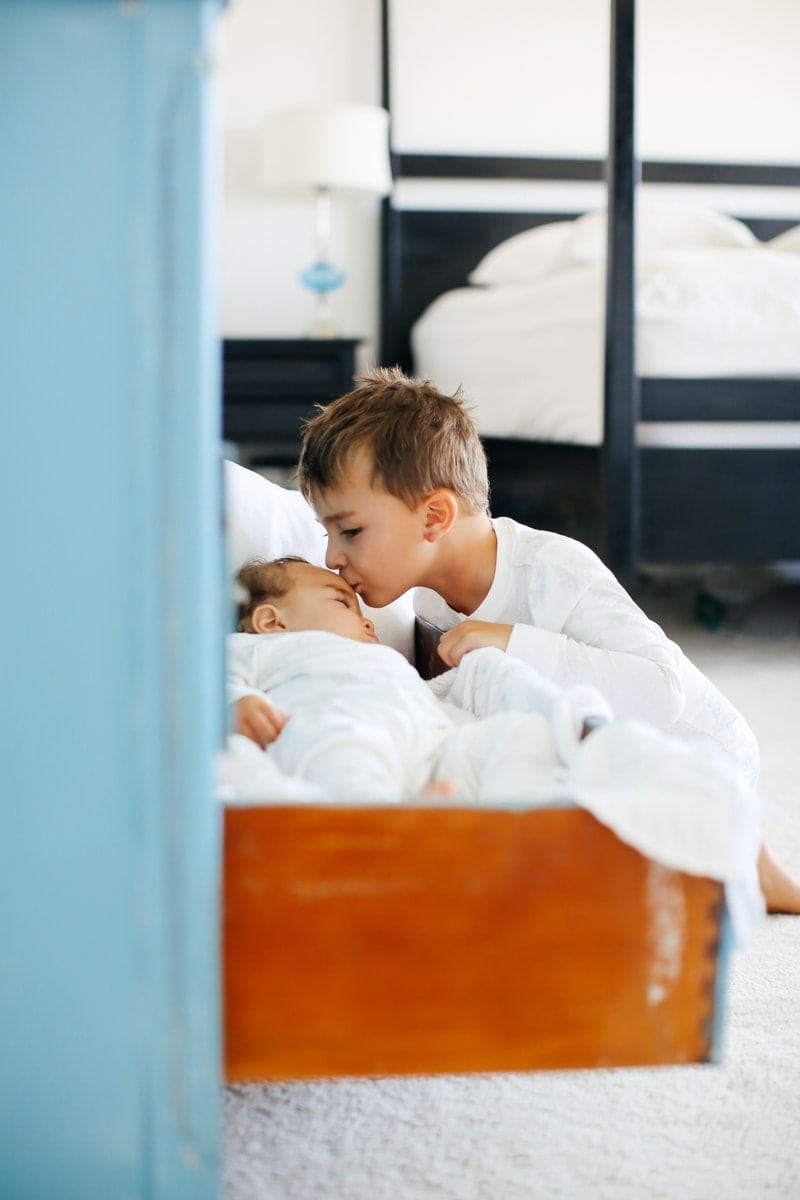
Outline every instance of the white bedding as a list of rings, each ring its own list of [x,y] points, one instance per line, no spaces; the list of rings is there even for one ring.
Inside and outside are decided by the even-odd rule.
[[[755,794],[735,767],[714,747],[679,741],[634,720],[608,721],[584,739],[580,736],[586,716],[609,717],[608,707],[595,689],[583,686],[560,691],[514,658],[487,647],[465,655],[457,669],[450,670],[426,687],[400,655],[385,647],[359,645],[323,633],[233,636],[229,643],[236,689],[240,678],[258,679],[290,714],[289,724],[266,753],[244,738],[233,734],[218,762],[219,799],[228,804],[371,800],[352,755],[365,731],[361,719],[365,698],[373,697],[369,711],[370,738],[375,739],[383,725],[405,758],[427,762],[432,780],[452,779],[457,793],[447,803],[541,806],[576,803],[657,864],[723,880],[735,937],[743,945],[765,911],[756,873],[759,821]],[[340,695],[335,724],[341,737],[344,720],[350,731],[348,767],[331,776],[328,738],[335,725],[326,726],[330,690]],[[308,717],[285,754],[277,753],[293,722]],[[398,759],[395,794],[385,793],[379,800],[401,799],[405,769]],[[316,748],[320,771],[307,769]],[[416,738],[420,753],[409,754],[410,738]],[[447,704],[446,710],[436,705],[432,692]],[[376,676],[375,659],[383,664]],[[315,665],[308,671],[309,652]]]
[[[414,325],[411,336],[415,373],[430,379],[445,392],[462,386],[483,435],[594,444],[602,442],[602,410],[605,262],[601,259],[571,263],[526,282],[507,282],[456,289],[437,298]],[[639,262],[637,292],[637,372],[643,376],[684,377],[800,375],[800,255],[759,246],[751,247],[687,249],[649,254]],[[650,444],[676,440],[669,428],[647,439]]]

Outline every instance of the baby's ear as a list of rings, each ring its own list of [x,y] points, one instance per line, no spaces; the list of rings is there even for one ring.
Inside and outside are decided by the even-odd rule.
[[[459,508],[457,496],[450,489],[441,487],[434,490],[425,500],[425,525],[424,536],[426,541],[434,542],[449,531],[458,516]]]
[[[277,607],[270,603],[264,603],[257,606],[251,615],[251,621],[254,632],[261,634],[284,631],[286,626]]]

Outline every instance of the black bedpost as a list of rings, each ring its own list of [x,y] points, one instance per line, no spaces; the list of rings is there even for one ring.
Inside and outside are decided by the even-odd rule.
[[[396,343],[397,315],[399,310],[401,289],[401,259],[398,243],[400,234],[398,213],[393,209],[390,195],[382,201],[380,229],[379,293],[380,299],[380,322],[375,362],[382,365],[394,365],[399,357]],[[391,147],[391,104],[389,38],[389,0],[381,0],[382,105],[390,114],[390,159],[393,179],[396,175],[395,154]]]
[[[640,167],[635,155],[635,0],[611,0],[609,143],[607,165],[608,238],[605,339],[604,412],[604,547],[606,562],[627,585],[632,582],[638,555],[639,516],[638,457],[636,447],[636,426],[639,415],[639,381],[635,371],[635,196]]]

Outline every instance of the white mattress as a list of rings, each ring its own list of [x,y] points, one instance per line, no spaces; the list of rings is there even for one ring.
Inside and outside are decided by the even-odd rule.
[[[602,442],[602,399],[605,263],[600,261],[565,267],[529,283],[464,287],[439,296],[413,326],[411,337],[415,371],[449,393],[461,385],[483,435],[592,444]],[[800,255],[759,248],[670,251],[645,258],[639,265],[637,293],[637,369],[640,376],[689,377],[800,375]],[[691,441],[691,430],[646,427],[649,445]],[[783,425],[780,445],[800,438],[800,421],[795,429]]]

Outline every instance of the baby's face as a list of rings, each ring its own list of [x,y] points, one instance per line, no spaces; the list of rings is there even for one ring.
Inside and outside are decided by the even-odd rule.
[[[287,565],[294,585],[278,604],[288,632],[314,630],[334,633],[357,641],[377,643],[378,639],[371,621],[362,616],[358,599],[354,591],[341,577],[326,569],[303,563],[291,563]]]

